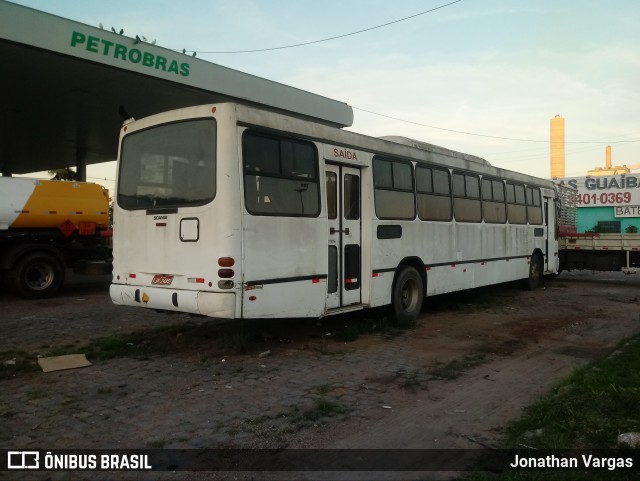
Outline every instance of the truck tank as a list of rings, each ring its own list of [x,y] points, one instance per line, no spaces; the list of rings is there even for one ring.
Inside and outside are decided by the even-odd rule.
[[[66,268],[82,274],[108,274],[111,270],[111,257],[109,219],[109,202],[108,191],[98,184],[91,183],[39,180],[24,178],[0,177],[0,277],[9,288],[21,296],[29,298],[46,297],[54,294],[63,284]]]
[[[105,230],[108,226],[108,216],[109,202],[108,191],[98,184],[79,182],[54,181],[20,178],[0,177],[0,230],[17,229],[56,229],[68,221],[72,222],[76,228],[83,222],[94,223],[97,228]]]

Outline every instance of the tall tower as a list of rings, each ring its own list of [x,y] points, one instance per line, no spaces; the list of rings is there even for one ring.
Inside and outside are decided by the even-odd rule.
[[[550,122],[551,129],[550,158],[550,162],[551,178],[565,178],[565,127],[564,118],[557,114]]]

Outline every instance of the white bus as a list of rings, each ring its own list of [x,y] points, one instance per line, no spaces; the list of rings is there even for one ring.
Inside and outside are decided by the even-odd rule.
[[[389,304],[396,319],[411,320],[418,316],[424,297],[524,278],[534,290],[545,275],[558,272],[556,192],[553,182],[496,168],[483,159],[405,138],[372,138],[312,121],[233,102],[169,111],[122,126],[114,214],[114,269],[110,295],[115,304],[193,313],[225,319],[254,318],[318,317]]]

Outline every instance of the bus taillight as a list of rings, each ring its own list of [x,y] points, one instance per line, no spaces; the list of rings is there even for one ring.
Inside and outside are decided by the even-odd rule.
[[[234,266],[235,262],[235,260],[231,257],[220,257],[218,260],[218,265],[221,267],[230,267]]]
[[[218,276],[221,278],[225,279],[232,278],[234,275],[234,270],[232,269],[219,269],[218,272]]]

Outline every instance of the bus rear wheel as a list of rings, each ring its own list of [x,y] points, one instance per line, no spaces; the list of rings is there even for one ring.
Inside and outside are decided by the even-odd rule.
[[[542,260],[539,254],[535,254],[530,257],[529,272],[529,276],[527,282],[527,286],[529,290],[535,290],[542,286],[543,280],[543,265]]]
[[[397,322],[412,322],[416,320],[421,310],[424,294],[422,278],[416,269],[412,267],[404,267],[398,274],[394,283],[392,295],[392,315]]]

